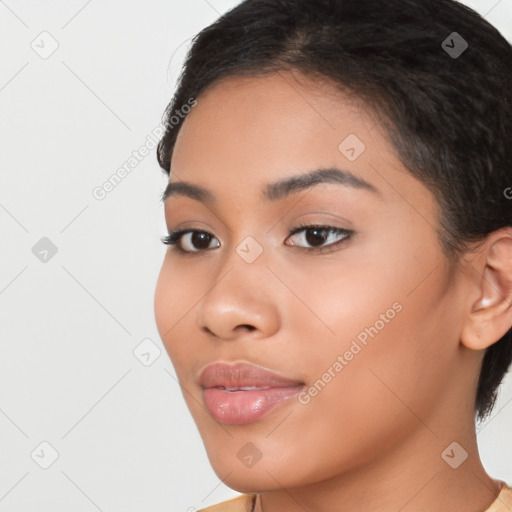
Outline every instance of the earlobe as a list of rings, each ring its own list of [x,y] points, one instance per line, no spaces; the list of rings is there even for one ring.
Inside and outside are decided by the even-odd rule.
[[[461,334],[461,341],[463,345],[472,350],[484,350],[491,345],[501,339],[512,326],[512,228],[506,227],[492,233],[486,243],[481,247],[482,257],[476,258],[473,264],[473,273],[479,277],[475,281],[475,286],[478,286],[479,298],[471,304],[471,308]]]

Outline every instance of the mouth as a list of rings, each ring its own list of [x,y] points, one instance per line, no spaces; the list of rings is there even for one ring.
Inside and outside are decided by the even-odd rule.
[[[216,386],[216,389],[219,389],[229,391],[247,391],[257,389],[269,389],[269,387],[248,386],[244,387],[232,387]]]
[[[200,379],[203,401],[211,416],[221,423],[232,425],[240,425],[252,423],[259,420],[271,411],[285,404],[291,398],[298,394],[303,387],[304,383],[284,377],[276,373],[251,364],[245,363],[228,364],[219,362],[208,366],[201,374]]]

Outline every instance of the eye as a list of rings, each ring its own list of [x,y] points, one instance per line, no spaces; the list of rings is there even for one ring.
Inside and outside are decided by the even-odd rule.
[[[307,250],[318,252],[332,251],[353,235],[353,231],[324,225],[302,225],[292,230],[290,235],[292,236],[300,232],[300,236],[296,237],[298,239],[298,243],[293,243],[289,245],[295,246],[304,243],[308,244],[313,247],[303,247]],[[329,239],[331,243],[324,245]]]
[[[299,240],[286,245],[299,246],[303,243],[308,244],[313,247],[301,247],[309,252],[321,252],[332,251],[342,243],[348,239],[353,235],[353,231],[335,227],[322,225],[301,225],[291,231],[289,239],[298,233],[302,234],[296,238]],[[205,231],[192,229],[186,229],[177,231],[170,231],[169,234],[161,239],[162,243],[172,246],[178,251],[182,253],[199,253],[211,248],[211,242],[216,239],[217,243],[213,247],[220,247],[218,240],[210,233]],[[324,245],[330,239],[331,243]],[[335,241],[331,242],[334,237]]]
[[[171,232],[166,236],[161,239],[164,244],[174,246],[176,250],[183,253],[200,252],[208,249],[212,239],[216,239],[209,233],[205,231],[191,229],[188,229]],[[184,246],[192,247],[192,249],[186,248],[184,249],[181,243],[183,238],[185,242]],[[213,247],[220,247],[219,243]]]

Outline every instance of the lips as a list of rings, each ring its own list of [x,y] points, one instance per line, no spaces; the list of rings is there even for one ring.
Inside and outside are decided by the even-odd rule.
[[[199,382],[202,388],[202,398],[207,409],[213,418],[222,423],[230,425],[246,425],[260,420],[272,411],[277,408],[291,403],[290,399],[302,389],[304,383],[284,377],[268,370],[246,363],[229,364],[225,363],[215,363],[205,368],[200,376]]]
[[[203,389],[214,388],[225,389],[229,391],[257,389],[265,389],[279,387],[292,387],[305,384],[299,381],[286,378],[278,374],[254,365],[247,363],[239,363],[231,364],[218,362],[207,366],[202,372],[200,376],[199,383]]]

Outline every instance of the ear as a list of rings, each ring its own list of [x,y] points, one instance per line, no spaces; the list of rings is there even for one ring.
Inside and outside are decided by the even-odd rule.
[[[471,304],[471,308],[461,333],[461,342],[468,348],[474,350],[484,350],[504,336],[512,326],[512,228],[506,227],[491,233],[486,241],[478,250],[478,255],[471,264],[474,278],[471,285],[474,292],[478,299]]]

